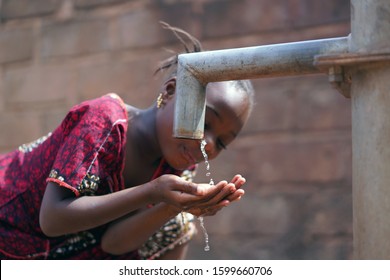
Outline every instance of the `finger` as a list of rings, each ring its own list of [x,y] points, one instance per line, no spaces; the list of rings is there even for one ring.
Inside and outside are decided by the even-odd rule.
[[[245,182],[245,179],[241,177],[242,178],[239,178],[235,185],[236,191],[240,190],[240,189]],[[233,199],[232,196],[233,195],[235,194],[233,193],[225,197],[225,199],[227,199],[231,201]],[[241,191],[238,193],[237,194],[242,195],[243,195],[243,193],[241,194]],[[245,191],[242,191],[242,193],[243,192]]]
[[[241,188],[246,182],[246,179],[242,177],[240,179],[236,181],[235,185],[237,189]]]
[[[230,183],[226,185],[225,185],[223,189],[219,192],[214,195],[214,196],[210,198],[201,205],[203,207],[208,207],[216,205],[221,202],[224,198],[232,194],[236,191],[234,184]]]
[[[231,181],[231,183],[236,184],[236,183],[242,176],[240,174],[236,174],[238,175],[235,175]]]
[[[246,181],[246,179],[240,175],[238,174],[239,175],[235,175],[232,180],[231,183],[234,183],[237,189],[238,188],[242,187],[242,185],[244,185]]]
[[[226,197],[225,199],[231,202],[238,200],[245,194],[245,191],[241,189],[238,190],[232,194]]]

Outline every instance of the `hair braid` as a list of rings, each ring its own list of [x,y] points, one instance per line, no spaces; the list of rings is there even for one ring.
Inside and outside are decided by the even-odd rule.
[[[184,48],[186,53],[191,53],[204,51],[203,50],[202,46],[199,40],[187,32],[177,27],[174,27],[165,22],[160,21],[160,23],[164,29],[172,31],[175,36],[180,42]],[[175,72],[177,66],[178,60],[178,52],[176,54],[160,62],[158,67],[155,72],[156,74],[164,70],[169,68],[174,67],[173,73]]]

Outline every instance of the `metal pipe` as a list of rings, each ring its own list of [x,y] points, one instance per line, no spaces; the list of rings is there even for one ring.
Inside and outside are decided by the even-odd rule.
[[[359,259],[390,259],[390,221],[389,217],[390,209],[390,115],[389,111],[390,105],[390,61],[377,61],[359,65],[351,69],[352,77],[351,97],[352,103],[352,108],[353,190],[353,221],[354,243],[354,258]],[[390,1],[386,0],[369,1],[365,0],[352,0],[351,40],[350,51],[360,54],[371,53],[389,53],[390,33]]]
[[[180,138],[203,139],[206,90],[205,90],[207,83],[221,81],[259,78],[264,77],[286,76],[317,73],[322,72],[313,64],[316,55],[324,55],[339,54],[348,52],[348,37],[335,38],[288,43],[242,48],[221,50],[187,54],[180,55],[178,66],[174,126],[173,136]]]

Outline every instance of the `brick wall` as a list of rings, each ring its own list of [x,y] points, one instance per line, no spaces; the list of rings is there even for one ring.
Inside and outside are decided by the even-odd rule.
[[[0,8],[0,152],[8,151],[23,143],[36,139],[56,127],[71,106],[85,99],[99,96],[107,92],[118,92],[128,103],[141,107],[149,106],[157,94],[160,80],[151,76],[158,62],[169,55],[164,48],[177,48],[173,35],[159,27],[158,21],[163,20],[187,30],[199,38],[206,49],[217,49],[249,46],[342,36],[349,34],[350,9],[348,0],[277,0],[271,1],[257,0],[62,0],[1,0]],[[196,259],[350,259],[352,254],[351,143],[350,102],[330,86],[325,75],[307,76],[253,80],[256,90],[256,107],[243,132],[221,157],[210,164],[214,180],[227,179],[237,172],[247,177],[246,195],[241,202],[231,206],[217,216],[204,219],[210,238],[211,252],[203,252],[204,237],[200,232],[190,247],[189,258]],[[197,180],[206,180],[201,168]]]

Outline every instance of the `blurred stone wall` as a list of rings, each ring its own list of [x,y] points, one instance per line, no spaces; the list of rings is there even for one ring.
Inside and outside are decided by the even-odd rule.
[[[5,152],[48,133],[58,125],[70,107],[78,102],[110,92],[117,92],[128,103],[145,108],[154,101],[159,89],[160,79],[152,76],[159,61],[170,56],[166,49],[180,50],[175,38],[158,24],[160,20],[182,28],[197,36],[208,50],[251,46],[343,36],[350,33],[350,8],[348,0],[154,0],[0,0],[0,152]],[[216,180],[228,179],[238,172],[247,178],[246,194],[240,202],[232,205],[216,216],[204,218],[210,239],[211,252],[203,252],[204,236],[199,232],[190,248],[188,258],[193,259],[351,259],[352,253],[351,139],[350,101],[342,96],[328,83],[326,74],[305,76],[253,80],[256,90],[256,104],[251,118],[239,137],[220,158],[211,162],[212,177]],[[201,166],[196,180],[209,180]]]

